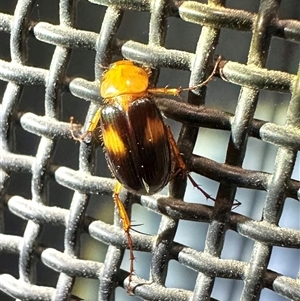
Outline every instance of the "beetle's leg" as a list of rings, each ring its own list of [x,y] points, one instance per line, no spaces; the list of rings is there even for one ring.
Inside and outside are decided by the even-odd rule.
[[[210,199],[214,202],[216,200],[210,196],[206,191],[199,186],[189,173],[189,172],[185,163],[181,155],[174,138],[172,133],[169,127],[167,125],[166,128],[169,142],[171,147],[171,151],[176,162],[175,167],[176,165],[177,171],[176,169],[175,174],[180,173],[184,176],[188,178],[194,187],[198,189],[206,198],[206,199]]]
[[[87,140],[90,141],[91,137],[91,135],[95,130],[100,119],[101,115],[101,108],[99,108],[96,112],[91,121],[90,122],[88,129],[82,135],[78,136],[74,134],[74,117],[70,117],[70,121],[71,129],[70,129],[73,139],[77,141],[83,141]]]
[[[134,261],[135,259],[133,251],[133,243],[131,235],[130,236],[131,223],[123,204],[120,198],[119,199],[119,195],[122,189],[122,187],[121,183],[117,181],[114,188],[113,197],[116,206],[118,211],[119,216],[122,221],[122,225],[123,229],[124,230],[127,237],[128,246],[130,255],[130,259],[129,280],[127,290],[128,294],[131,294],[131,290],[130,285],[132,281],[132,276],[134,272]]]
[[[211,73],[206,80],[205,80],[199,84],[191,87],[183,88],[182,87],[176,88],[168,88],[168,86],[164,88],[149,88],[147,91],[152,94],[161,95],[166,95],[179,96],[180,93],[184,91],[188,91],[196,89],[206,85],[213,77],[217,71],[218,68],[221,61],[221,56],[219,56]]]
[[[210,75],[202,82],[200,84],[186,88],[179,88],[179,93],[181,93],[183,91],[188,91],[193,90],[200,87],[207,85],[209,81],[211,81],[214,75],[216,74],[217,70],[219,67],[222,58],[223,57],[219,56]]]
[[[74,123],[74,118],[72,115],[70,118],[70,130],[72,138],[76,141],[81,141],[81,140],[80,138],[76,136],[74,132],[75,132],[74,126],[75,122]]]

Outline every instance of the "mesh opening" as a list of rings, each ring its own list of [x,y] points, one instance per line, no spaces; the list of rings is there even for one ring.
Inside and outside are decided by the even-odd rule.
[[[299,5],[297,1],[242,1],[210,1],[206,3],[183,1],[11,1],[2,0],[0,7],[0,84],[1,106],[0,203],[1,249],[0,296],[2,300],[128,300],[300,300],[300,163],[297,155],[300,148],[300,122],[299,46],[300,36]],[[152,84],[161,87],[168,85],[173,87],[195,85],[210,75],[215,58],[222,55],[221,70],[207,86],[194,93],[184,93],[181,98],[156,98],[156,103],[166,117],[194,179],[216,199],[215,203],[208,201],[188,183],[176,178],[157,195],[140,197],[123,191],[122,197],[131,216],[137,232],[132,231],[135,253],[134,297],[126,295],[129,261],[125,237],[111,197],[114,181],[111,177],[100,146],[96,144],[79,144],[72,140],[69,121],[70,115],[86,126],[94,112],[102,102],[98,90],[101,68],[122,57],[153,68]],[[232,210],[234,200],[241,201],[241,206]]]

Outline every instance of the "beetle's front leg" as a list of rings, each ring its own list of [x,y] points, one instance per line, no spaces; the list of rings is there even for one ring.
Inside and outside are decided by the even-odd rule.
[[[88,129],[81,135],[79,136],[75,135],[74,124],[74,116],[70,117],[70,123],[71,127],[70,129],[72,137],[75,141],[86,142],[90,142],[92,133],[96,130],[97,124],[99,123],[101,116],[101,108],[99,108],[96,112],[91,121],[90,122]]]

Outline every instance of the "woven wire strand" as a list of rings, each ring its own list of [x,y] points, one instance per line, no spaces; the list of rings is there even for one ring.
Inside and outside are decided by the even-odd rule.
[[[217,278],[243,280],[243,287],[238,296],[227,300],[259,300],[264,287],[290,300],[300,300],[300,279],[268,269],[273,248],[300,249],[300,230],[279,226],[286,198],[290,198],[297,204],[299,220],[300,180],[292,177],[293,170],[297,170],[296,159],[300,146],[300,71],[296,74],[266,69],[266,64],[272,38],[276,37],[290,43],[300,44],[300,20],[279,19],[279,1],[261,1],[256,12],[225,8],[223,1],[209,1],[208,5],[196,2],[146,1],[106,1],[94,0],[86,4],[106,7],[100,33],[76,28],[75,16],[81,12],[76,1],[59,1],[59,25],[30,19],[35,8],[35,0],[17,1],[13,15],[0,13],[1,31],[10,35],[10,59],[0,58],[0,79],[6,83],[1,106],[1,232],[0,236],[1,254],[15,255],[18,274],[0,271],[0,286],[3,296],[23,300],[79,300],[80,292],[74,291],[74,281],[80,278],[99,279],[97,300],[114,300],[116,286],[127,287],[128,271],[120,268],[127,244],[117,213],[113,225],[88,215],[91,197],[110,198],[115,180],[104,176],[96,176],[94,166],[98,145],[80,143],[78,152],[79,168],[70,168],[62,162],[57,164],[55,155],[62,140],[70,141],[69,147],[76,147],[70,133],[70,124],[63,115],[63,93],[88,101],[90,105],[85,117],[84,130],[101,103],[98,87],[103,72],[117,55],[152,68],[151,84],[157,84],[161,68],[190,71],[189,85],[194,86],[206,79],[213,67],[217,55],[215,51],[223,28],[252,33],[246,65],[222,58],[218,76],[223,80],[241,87],[234,114],[215,108],[205,106],[206,86],[188,93],[186,102],[163,98],[154,99],[164,115],[183,124],[180,130],[178,146],[191,172],[202,175],[219,183],[214,206],[183,202],[187,182],[180,177],[174,178],[170,184],[168,198],[163,194],[140,197],[123,192],[122,197],[130,215],[134,202],[162,216],[157,233],[149,236],[132,230],[134,249],[152,254],[149,279],[133,275],[134,296],[147,300],[212,300],[214,284]],[[170,17],[203,26],[194,53],[180,50],[171,50],[164,47]],[[206,128],[230,132],[224,164],[193,153],[199,128]],[[254,118],[261,90],[291,94],[285,120],[283,125]],[[276,145],[277,149],[272,173],[242,168],[249,138],[255,138],[267,144]],[[148,43],[121,39],[118,35],[126,10],[150,14]],[[258,191],[266,191],[261,221],[244,215],[232,212],[238,187]],[[208,225],[204,249],[200,251],[174,241],[179,221],[203,222]],[[94,81],[78,77],[68,78],[68,66],[76,49],[86,49],[95,53],[94,66]],[[228,229],[253,242],[249,260],[223,258],[222,253]],[[193,290],[165,287],[170,259],[197,273]],[[27,64],[29,50],[28,37],[55,47],[49,68],[34,67]],[[28,110],[24,114],[20,104],[26,87],[44,87],[44,112],[40,115]],[[82,233],[108,245],[104,262],[83,258],[80,243]],[[34,155],[17,153],[15,132],[18,127],[40,138]],[[50,184],[54,182],[73,193],[68,206],[52,206]],[[65,229],[60,249],[54,248],[44,235],[48,226],[51,233],[56,226]],[[22,236],[12,234],[8,218],[14,215],[27,222]],[[41,285],[37,265],[42,263],[55,279]],[[10,183],[17,175],[22,183],[24,174],[31,175],[30,181],[24,182],[19,189],[11,187]],[[21,189],[27,185],[31,195],[26,199]]]

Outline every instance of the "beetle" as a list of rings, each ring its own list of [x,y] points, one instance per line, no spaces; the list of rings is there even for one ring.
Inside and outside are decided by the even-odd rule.
[[[159,191],[167,185],[173,175],[179,171],[190,179],[195,187],[202,191],[206,197],[212,199],[206,192],[199,187],[189,175],[185,164],[178,149],[170,129],[164,122],[160,111],[151,97],[152,95],[163,94],[177,96],[183,91],[191,90],[204,85],[210,80],[216,71],[218,60],[211,75],[202,83],[194,87],[184,88],[149,88],[149,69],[139,66],[128,60],[121,60],[110,65],[103,75],[100,87],[100,95],[104,100],[104,104],[97,111],[92,119],[86,132],[80,137],[76,137],[73,131],[73,117],[71,121],[71,132],[74,139],[83,141],[94,132],[99,124],[107,163],[114,177],[117,181],[113,193],[113,198],[121,220],[123,229],[126,233],[130,255],[130,268],[128,292],[134,270],[133,263],[134,259],[132,239],[130,233],[131,223],[119,195],[123,187],[130,191],[143,195],[151,195]]]

